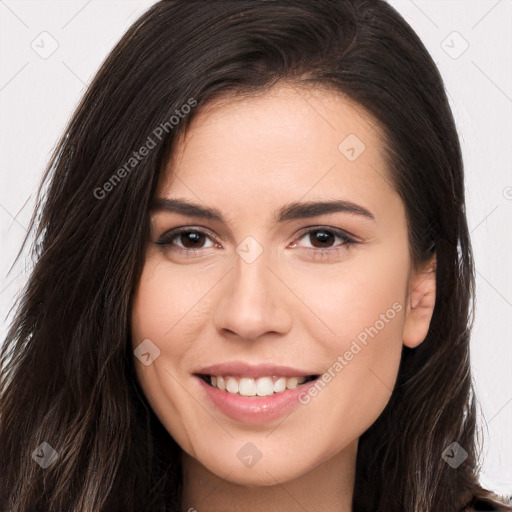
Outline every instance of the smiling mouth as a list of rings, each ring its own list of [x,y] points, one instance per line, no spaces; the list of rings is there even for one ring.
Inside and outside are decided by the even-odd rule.
[[[302,377],[275,377],[267,376],[256,378],[215,375],[197,374],[197,376],[211,386],[221,391],[232,394],[247,397],[266,397],[282,393],[286,391],[295,389],[318,378],[320,375],[314,375]]]

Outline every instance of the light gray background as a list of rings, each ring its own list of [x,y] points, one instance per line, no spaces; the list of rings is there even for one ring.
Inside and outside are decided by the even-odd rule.
[[[511,217],[512,211],[512,85],[512,0],[391,0],[391,2],[419,34],[439,67],[444,78],[460,134],[465,163],[468,217],[475,254],[477,273],[477,309],[472,341],[472,360],[477,393],[482,409],[481,423],[485,429],[482,483],[504,495],[512,495],[512,327]],[[14,299],[26,281],[28,260],[24,256],[11,268],[25,234],[33,206],[37,187],[50,154],[82,94],[107,54],[126,30],[155,0],[0,0],[0,152],[2,159],[0,170],[0,343],[5,337],[11,316],[7,316]]]

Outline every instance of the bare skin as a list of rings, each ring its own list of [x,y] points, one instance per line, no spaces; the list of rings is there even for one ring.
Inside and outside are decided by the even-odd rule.
[[[410,258],[404,205],[390,183],[378,127],[359,107],[331,91],[282,84],[259,96],[238,98],[211,105],[196,118],[186,138],[180,142],[155,197],[185,200],[220,211],[225,221],[197,217],[156,209],[151,216],[151,238],[132,313],[132,341],[134,349],[147,338],[160,350],[158,357],[147,367],[136,359],[137,375],[145,395],[164,426],[184,450],[184,490],[182,510],[212,511],[351,511],[358,440],[385,408],[396,380],[402,347],[417,347],[427,334],[435,300],[435,271],[433,265],[415,268]],[[331,378],[314,396],[307,395],[287,416],[256,425],[232,419],[208,403],[194,373],[206,365],[228,361],[281,364]],[[288,203],[346,200],[371,214],[340,211],[276,222],[275,215]],[[165,247],[155,244],[170,230],[182,227],[205,235],[191,240],[182,234]],[[247,443],[255,446],[262,457],[250,468],[236,456]],[[249,264],[236,249],[240,247],[261,253]],[[353,244],[336,234],[336,229],[351,234]]]

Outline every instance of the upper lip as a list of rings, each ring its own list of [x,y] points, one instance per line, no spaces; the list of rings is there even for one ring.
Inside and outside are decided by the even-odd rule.
[[[286,377],[306,377],[318,374],[316,373],[281,365],[267,364],[252,364],[234,361],[215,364],[204,367],[194,373],[202,375],[245,377],[250,377],[255,378],[267,376]]]

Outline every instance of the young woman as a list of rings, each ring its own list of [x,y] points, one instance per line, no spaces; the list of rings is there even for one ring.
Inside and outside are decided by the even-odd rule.
[[[478,484],[475,406],[468,355],[475,272],[465,213],[462,159],[454,122],[438,70],[418,37],[392,7],[380,0],[248,0],[215,2],[159,1],[131,27],[104,63],[69,124],[49,164],[32,221],[37,261],[2,349],[0,395],[1,505],[3,511],[280,511],[397,512],[509,510]]]

